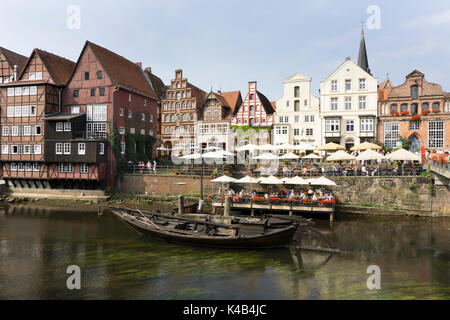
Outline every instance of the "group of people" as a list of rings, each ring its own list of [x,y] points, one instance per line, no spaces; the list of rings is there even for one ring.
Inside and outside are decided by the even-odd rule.
[[[272,198],[285,199],[291,199],[300,200],[308,199],[313,201],[328,200],[335,200],[335,196],[332,192],[327,190],[325,191],[320,188],[314,189],[310,187],[310,188],[298,192],[293,189],[287,191],[283,190],[272,192],[265,192],[262,196],[267,200]],[[233,199],[239,198],[244,200],[247,199],[252,199],[259,195],[255,190],[249,191],[251,190],[241,189],[237,194],[233,189],[229,188],[223,191],[220,187],[216,195],[219,197],[227,196]]]
[[[146,164],[144,161],[140,161],[136,164],[135,165],[132,161],[128,161],[128,168],[130,169],[139,168],[141,171],[147,169],[149,173],[150,172],[153,171],[153,174],[156,174],[157,163],[154,159],[152,163],[149,159]]]

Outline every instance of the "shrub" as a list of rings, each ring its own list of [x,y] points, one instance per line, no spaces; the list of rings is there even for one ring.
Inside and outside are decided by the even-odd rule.
[[[415,187],[414,184],[410,183],[408,187],[408,189],[412,191],[412,189],[413,191]]]

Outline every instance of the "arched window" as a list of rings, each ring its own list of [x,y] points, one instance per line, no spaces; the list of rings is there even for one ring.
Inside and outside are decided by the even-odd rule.
[[[422,110],[429,110],[429,103],[423,103],[422,106]]]
[[[174,110],[175,110],[175,104],[173,101],[171,104],[171,109]]]
[[[397,104],[392,104],[390,107],[390,111],[392,112],[393,111],[398,111],[397,108]]]
[[[418,105],[417,103],[413,103],[411,106],[411,112],[414,116],[414,114],[418,114]]]
[[[433,111],[441,109],[440,108],[440,103],[438,102],[434,102],[433,105]]]
[[[402,104],[401,107],[401,111],[408,111],[408,105],[406,104]]]
[[[180,110],[180,102],[177,102],[176,105],[176,109],[179,110]]]
[[[188,102],[187,106],[189,107],[187,108],[191,108],[191,102]]]
[[[299,97],[300,91],[298,90],[300,90],[299,86],[295,86],[294,89],[294,97]]]
[[[165,117],[165,122],[169,122],[170,121],[170,117],[171,116],[167,115]]]
[[[295,100],[294,103],[294,111],[297,112],[301,110],[299,110],[300,108],[300,102],[299,100]]]
[[[183,102],[182,105],[182,109],[186,109],[186,102]]]
[[[187,121],[187,118],[186,114],[183,114],[182,117],[182,121]]]
[[[173,122],[177,121],[175,119],[175,115],[172,115],[171,117],[171,121]]]
[[[412,86],[411,87],[411,98],[413,99],[417,99],[418,97],[418,86],[416,85]]]

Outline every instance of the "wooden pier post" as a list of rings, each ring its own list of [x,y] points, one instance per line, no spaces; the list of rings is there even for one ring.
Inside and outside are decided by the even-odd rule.
[[[251,211],[251,216],[253,217],[255,214],[255,209],[252,208]]]
[[[333,209],[330,214],[330,222],[333,222],[334,220],[334,212],[335,210],[333,206]]]
[[[184,197],[183,195],[179,195],[178,198],[178,214],[179,216],[184,215],[185,210],[184,209]]]
[[[292,208],[289,212],[289,216],[292,216],[293,214]]]
[[[227,216],[228,217],[230,213],[231,201],[230,197],[229,196],[225,196],[224,203],[225,203],[224,206],[224,216]]]

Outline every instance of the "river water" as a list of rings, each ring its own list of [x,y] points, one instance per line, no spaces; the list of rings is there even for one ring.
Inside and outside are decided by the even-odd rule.
[[[140,235],[107,212],[99,218],[95,212],[82,212],[75,210],[56,210],[27,207],[0,207],[0,299],[450,299],[450,218],[376,217],[365,217],[354,215],[342,217],[332,225],[326,220],[316,220],[317,226],[342,252],[334,255],[308,252],[295,252],[289,248],[272,250],[229,250],[200,248],[171,244]],[[78,265],[81,271],[81,290],[68,290],[66,283],[69,276],[66,272],[69,265]],[[376,264],[380,269],[381,289],[369,290],[367,286],[367,267]]]

